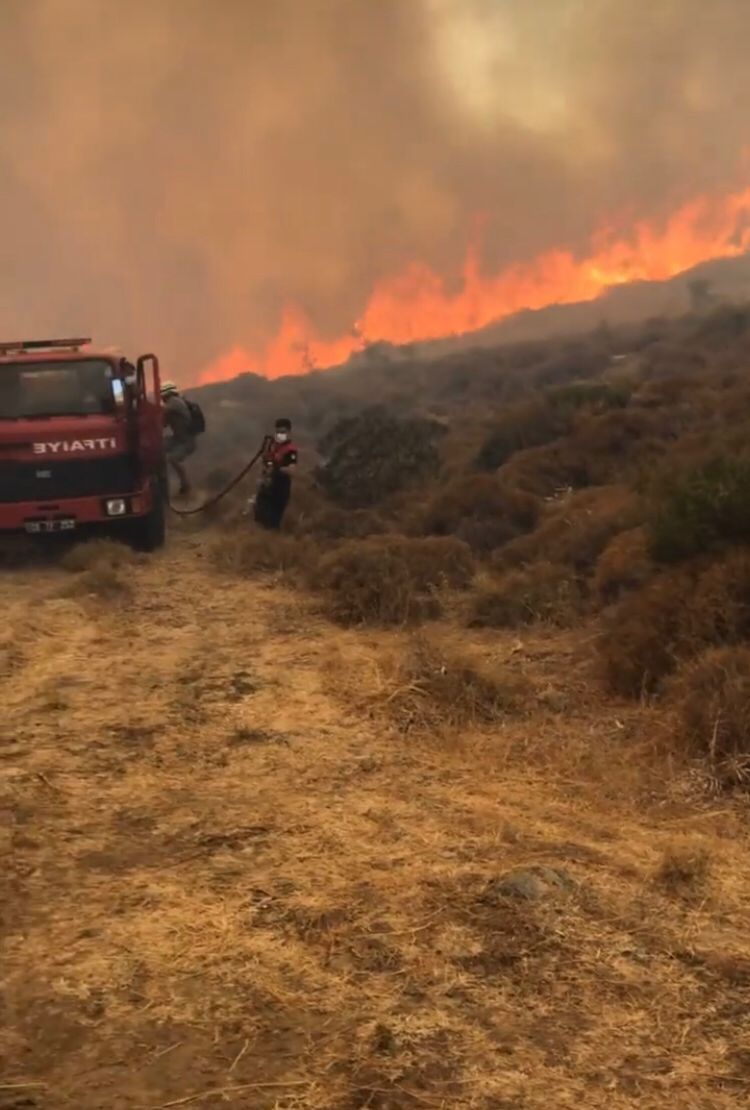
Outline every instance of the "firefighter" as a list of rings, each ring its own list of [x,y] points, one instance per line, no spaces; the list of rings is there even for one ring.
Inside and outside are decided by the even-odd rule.
[[[292,424],[288,419],[280,418],[275,423],[275,431],[267,446],[262,459],[263,471],[254,504],[254,518],[256,523],[268,530],[279,530],[290,499],[292,474],[298,462],[298,452],[291,439]]]
[[[163,418],[165,433],[165,450],[168,464],[172,467],[179,481],[179,496],[188,496],[191,491],[191,485],[183,461],[194,453],[196,444],[191,413],[187,404],[180,394],[175,383],[168,381],[162,384],[161,391]]]

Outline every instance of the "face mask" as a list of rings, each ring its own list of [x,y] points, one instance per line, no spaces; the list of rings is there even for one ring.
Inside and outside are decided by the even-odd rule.
[[[288,438],[288,433],[284,432],[275,432],[275,439],[277,443],[283,443],[287,442]]]

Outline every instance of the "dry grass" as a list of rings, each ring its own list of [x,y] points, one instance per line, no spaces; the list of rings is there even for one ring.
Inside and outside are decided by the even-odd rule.
[[[108,539],[97,539],[88,542],[77,544],[68,551],[60,560],[60,565],[72,573],[80,573],[105,567],[118,570],[135,566],[142,558],[127,545]]]
[[[132,585],[122,570],[104,563],[100,563],[84,571],[78,573],[75,579],[60,589],[60,597],[90,597],[112,602],[119,601],[125,602],[132,597]]]
[[[464,589],[470,584],[474,573],[474,562],[467,546],[453,537],[416,539],[389,536],[345,543],[322,557],[313,577],[313,584],[324,596],[326,614],[344,625],[372,624],[379,625],[398,625],[437,615],[440,611],[439,593],[446,589]]]
[[[312,571],[319,555],[315,542],[309,538],[281,533],[272,535],[253,528],[247,524],[225,532],[212,543],[209,553],[210,560],[216,569],[223,573],[242,576],[277,572]]]
[[[107,539],[98,539],[78,544],[65,553],[59,562],[61,566],[75,577],[59,589],[59,596],[73,598],[96,598],[110,603],[127,602],[132,596],[132,580],[135,569],[144,559],[126,545]]]
[[[669,845],[665,851],[657,869],[656,880],[667,892],[681,897],[696,898],[705,897],[712,872],[712,861],[710,853],[704,842],[688,840]]]
[[[618,764],[609,764],[609,789],[592,788],[586,763],[572,770],[565,757],[567,739],[590,751],[625,749],[630,732],[646,730],[642,712],[585,700],[580,669],[580,634],[530,630],[518,651],[514,639],[435,626],[428,645],[394,632],[345,632],[306,614],[287,620],[295,596],[275,585],[210,573],[199,546],[174,549],[170,590],[164,591],[164,567],[155,559],[135,566],[132,605],[104,612],[45,600],[49,580],[16,573],[0,581],[0,600],[21,655],[3,681],[2,750],[9,770],[0,799],[10,818],[0,879],[4,930],[3,975],[8,1011],[0,1039],[5,1101],[31,1103],[23,1110],[87,1110],[226,1105],[242,1110],[487,1110],[583,1106],[593,1109],[734,1110],[750,1085],[743,1018],[750,971],[745,909],[750,892],[746,823],[726,805],[635,807]],[[654,882],[677,831],[697,826],[712,861],[708,901]],[[344,689],[365,669],[383,676],[379,698],[368,707]],[[488,756],[506,737],[547,757],[502,765]],[[572,696],[553,716],[538,695],[552,682]],[[330,696],[323,672],[335,650],[342,698]],[[52,688],[65,691],[65,707],[40,713],[40,698]],[[400,713],[414,714],[408,742],[399,742],[391,725]],[[418,742],[433,713],[442,735],[437,744]],[[404,644],[407,657],[384,669],[385,650]]]

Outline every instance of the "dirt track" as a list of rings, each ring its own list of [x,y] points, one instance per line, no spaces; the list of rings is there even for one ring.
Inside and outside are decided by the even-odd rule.
[[[630,817],[572,785],[474,765],[461,751],[403,741],[337,693],[337,676],[375,668],[379,637],[340,632],[314,616],[296,594],[268,582],[222,579],[208,567],[200,537],[187,537],[150,562],[127,569],[135,587],[132,597],[113,602],[70,591],[74,576],[53,567],[5,572],[2,581],[0,772],[3,850],[4,1028],[1,1035],[0,1110],[119,1110],[179,1106],[336,1110],[480,1107],[489,1110],[548,1107],[730,1108],[750,1094],[750,940],[750,868],[741,817],[723,802],[703,812]],[[681,827],[697,829],[712,860],[712,885],[698,900],[662,892],[652,879],[663,853]],[[563,880],[530,901],[509,895],[499,881],[517,866],[559,869]]]

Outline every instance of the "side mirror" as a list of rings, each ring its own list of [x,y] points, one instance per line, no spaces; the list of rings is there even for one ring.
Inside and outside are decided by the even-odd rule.
[[[116,378],[114,378],[111,383],[115,406],[118,408],[123,408],[125,404],[125,390],[123,380]]]

